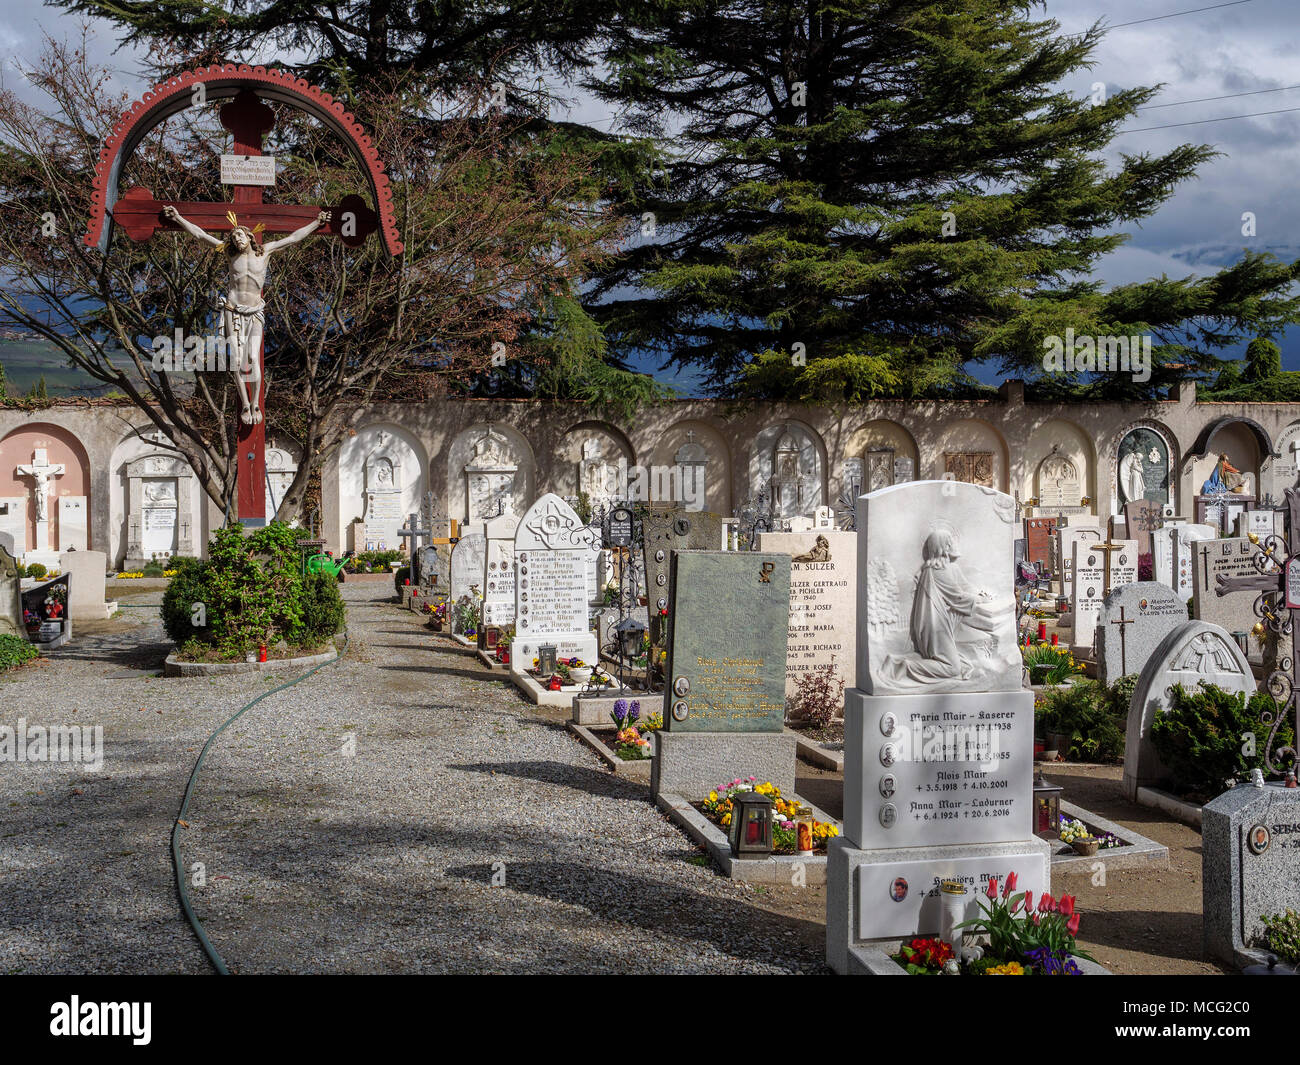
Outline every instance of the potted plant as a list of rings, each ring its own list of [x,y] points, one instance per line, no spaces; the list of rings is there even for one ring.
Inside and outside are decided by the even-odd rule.
[[[569,661],[569,676],[572,683],[584,686],[590,681],[593,672],[592,668],[580,659],[575,657]]]

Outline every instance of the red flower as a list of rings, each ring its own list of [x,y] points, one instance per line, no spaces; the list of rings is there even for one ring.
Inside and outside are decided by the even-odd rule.
[[[1013,871],[1007,875],[1006,882],[1003,889],[1003,898],[1009,897],[1016,889],[1017,883],[1017,873]]]
[[[990,877],[986,891],[986,895],[990,900],[994,900],[997,898],[998,886],[998,877]]]
[[[1080,914],[1075,913],[1069,917],[1066,924],[1067,930],[1071,936],[1077,935],[1080,922]]]
[[[1024,905],[1027,913],[1033,909],[1034,903],[1033,891],[1027,890],[1024,894]]]
[[[1060,899],[1058,908],[1060,913],[1068,917],[1074,914],[1075,910],[1075,897],[1067,894],[1063,894]]]
[[[1055,901],[1049,893],[1045,892],[1040,899],[1039,906],[1039,913],[1045,913],[1055,912]]]

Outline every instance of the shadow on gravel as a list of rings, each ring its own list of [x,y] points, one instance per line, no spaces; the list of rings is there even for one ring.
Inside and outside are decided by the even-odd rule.
[[[616,774],[590,769],[556,761],[524,761],[526,762],[451,764],[446,767],[452,770],[517,777],[559,785],[601,797],[629,799],[646,798],[648,793],[644,784],[638,784]]]
[[[75,626],[72,642],[47,654],[52,661],[67,660],[97,662],[133,669],[161,669],[165,658],[175,645],[165,638],[141,642],[140,632],[96,635],[78,639]]]
[[[786,958],[798,951],[797,943],[824,939],[824,926],[748,905],[734,898],[719,898],[637,876],[631,876],[570,862],[509,862],[508,889],[583,908],[604,922],[619,923],[628,920],[628,899],[637,899],[635,922],[640,929],[711,944],[732,956],[772,963],[775,954]],[[478,864],[448,868],[445,874],[490,885],[493,871]],[[803,964],[825,969],[824,961],[818,954],[803,958]]]
[[[1159,943],[1160,953],[1172,957],[1197,962],[1203,961],[1202,948],[1203,921],[1201,913],[1132,910],[1119,914],[1107,912],[1090,913],[1086,915],[1088,943],[1126,950],[1146,950]],[[1140,942],[1144,936],[1149,941],[1144,945]]]

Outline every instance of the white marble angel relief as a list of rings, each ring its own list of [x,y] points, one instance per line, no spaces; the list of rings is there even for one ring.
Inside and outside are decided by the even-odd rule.
[[[1014,499],[988,488],[955,481],[924,481],[896,485],[868,495],[860,502],[859,523],[865,537],[866,580],[859,584],[859,616],[868,622],[859,628],[858,686],[873,694],[912,694],[965,691],[1008,691],[1020,688],[1020,657],[1016,642],[1012,576]]]

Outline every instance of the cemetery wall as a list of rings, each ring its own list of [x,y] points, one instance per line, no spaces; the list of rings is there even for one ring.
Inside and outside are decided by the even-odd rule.
[[[627,421],[604,420],[587,404],[549,402],[454,400],[418,405],[378,404],[356,410],[348,422],[354,434],[322,470],[322,533],[336,552],[353,547],[364,522],[375,454],[387,454],[402,482],[384,504],[404,516],[427,489],[437,494],[443,514],[477,521],[508,493],[518,514],[546,491],[570,498],[598,481],[617,483],[619,469],[668,472],[663,488],[681,495],[686,485],[702,508],[726,515],[761,489],[780,488],[782,516],[813,513],[821,505],[833,505],[854,481],[864,492],[903,480],[955,475],[1030,500],[1058,492],[1063,470],[1084,510],[1107,516],[1120,511],[1121,446],[1140,428],[1151,431],[1143,440],[1167,452],[1167,492],[1178,513],[1193,516],[1193,500],[1220,450],[1264,492],[1294,483],[1300,435],[1300,403],[1197,403],[1193,384],[1184,384],[1171,399],[1135,404],[1025,404],[1021,382],[1007,382],[997,398],[973,401],[880,401],[837,408],[761,402],[743,408],[708,400],[683,400],[640,411]],[[32,462],[28,439],[34,426],[53,425],[80,447],[86,471],[54,481],[53,496],[69,493],[58,480],[88,485],[87,546],[108,552],[111,563],[121,565],[131,536],[132,506],[125,463],[144,450],[148,421],[130,406],[67,402],[39,411],[0,410],[0,464]],[[198,546],[222,518],[195,483],[189,514],[176,518],[178,539],[184,523]],[[0,468],[0,482],[15,480],[14,491],[32,493],[31,484]],[[1164,465],[1148,463],[1147,485],[1164,484]],[[286,477],[296,461],[285,447]]]

